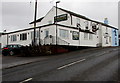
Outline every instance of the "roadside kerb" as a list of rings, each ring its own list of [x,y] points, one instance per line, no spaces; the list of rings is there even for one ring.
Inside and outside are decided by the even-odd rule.
[[[26,62],[22,61],[20,62],[22,63],[12,63],[12,64],[5,67],[2,67],[2,69],[8,69],[20,66],[30,64],[32,63],[41,61],[46,59],[48,58],[41,58],[43,59],[39,59],[31,61],[24,61]]]
[[[9,66],[5,67],[2,67],[2,69],[8,69],[20,66],[29,64],[42,61],[42,60],[46,60],[48,58],[42,58],[44,59],[40,59],[31,61],[18,64],[13,64]],[[87,52],[95,50],[103,49],[107,48],[111,48],[111,47],[100,47],[98,48],[91,49],[85,50],[80,51],[83,52]],[[113,47],[112,48],[116,48],[117,47]],[[72,50],[72,52],[73,52],[73,51]]]

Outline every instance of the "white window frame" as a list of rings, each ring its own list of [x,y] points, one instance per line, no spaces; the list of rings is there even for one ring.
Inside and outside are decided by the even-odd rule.
[[[89,34],[88,33],[84,33],[84,40],[88,40]]]
[[[49,29],[45,29],[44,32],[45,37],[48,37],[49,35]],[[48,31],[48,35],[46,35],[46,31]]]
[[[27,37],[27,33],[22,33],[20,34],[20,41],[26,41],[28,37]],[[26,35],[25,34],[26,34]],[[25,37],[26,36],[26,37]]]
[[[89,40],[93,40],[93,34],[89,33]]]
[[[11,35],[11,42],[13,42],[17,41],[17,35]]]
[[[64,29],[59,29],[59,35],[60,37],[65,39],[69,39],[69,31]]]
[[[36,33],[35,37],[36,36],[35,38],[39,38],[39,31],[37,29]],[[34,39],[34,31],[31,31],[31,39]]]

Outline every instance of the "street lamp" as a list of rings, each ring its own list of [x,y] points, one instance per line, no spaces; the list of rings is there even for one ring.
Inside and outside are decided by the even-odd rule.
[[[57,4],[61,2],[59,1],[57,1],[56,4],[56,48],[57,46],[57,33],[58,35],[57,30]]]

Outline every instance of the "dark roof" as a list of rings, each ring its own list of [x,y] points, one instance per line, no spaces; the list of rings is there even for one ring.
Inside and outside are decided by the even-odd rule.
[[[41,21],[44,17],[38,19],[37,18],[36,23],[38,22],[42,22]],[[34,21],[32,22],[28,23],[31,24],[35,23],[35,21]]]

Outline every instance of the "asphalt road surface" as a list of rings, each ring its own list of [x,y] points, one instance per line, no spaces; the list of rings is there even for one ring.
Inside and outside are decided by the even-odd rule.
[[[20,66],[8,69],[3,69],[2,76],[2,80],[5,81],[17,81],[17,83],[21,83],[37,81],[102,81],[106,82],[110,81],[114,81],[117,83],[120,81],[119,77],[119,73],[120,67],[119,69],[119,64],[120,46],[118,49],[118,47],[116,48],[107,48],[99,49],[84,51],[76,51],[68,53],[58,55],[50,56],[49,55],[48,59],[42,61]]]

